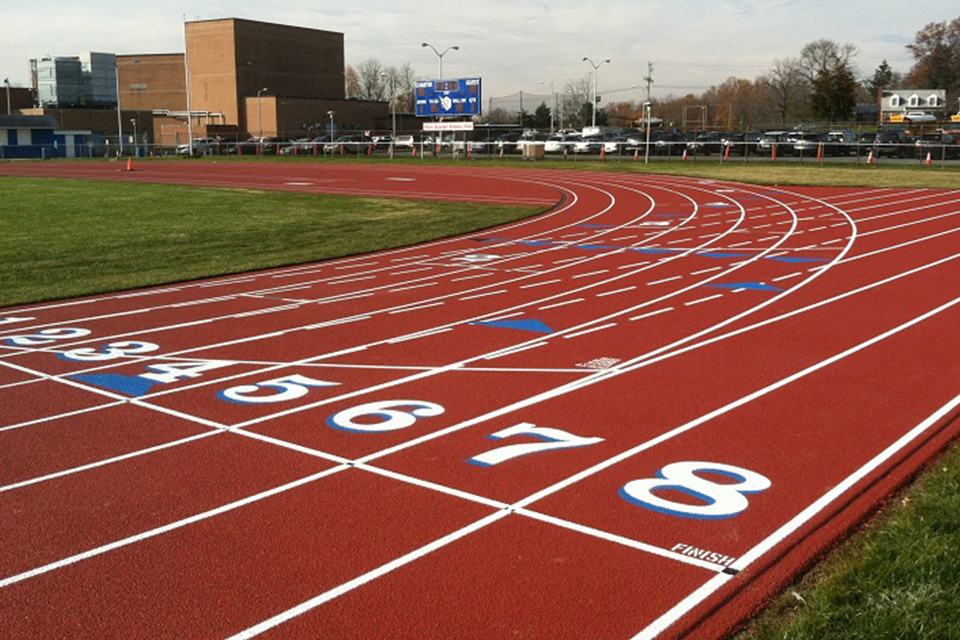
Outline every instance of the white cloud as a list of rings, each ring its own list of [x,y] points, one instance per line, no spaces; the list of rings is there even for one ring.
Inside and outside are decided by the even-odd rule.
[[[926,23],[953,19],[960,13],[941,0],[913,0],[907,12],[901,0],[653,0],[488,0],[444,5],[443,11],[421,0],[366,0],[362,2],[288,3],[275,0],[189,1],[171,11],[163,3],[131,5],[119,0],[94,0],[82,3],[38,0],[4,6],[5,37],[0,40],[0,74],[25,87],[29,82],[28,59],[48,55],[77,55],[85,51],[148,53],[182,50],[182,15],[190,19],[236,17],[344,32],[348,64],[374,56],[387,65],[410,63],[423,77],[436,75],[437,57],[419,44],[426,40],[441,49],[456,43],[461,49],[444,56],[444,76],[483,76],[486,96],[508,95],[518,91],[546,93],[541,82],[553,82],[557,88],[592,71],[582,58],[611,59],[611,64],[600,68],[600,91],[618,99],[638,99],[640,92],[628,88],[641,84],[648,60],[654,61],[654,94],[697,92],[732,75],[754,78],[778,58],[796,56],[803,44],[822,37],[857,44],[860,53],[856,61],[862,75],[868,75],[885,58],[898,70],[907,71],[911,60],[904,47]]]

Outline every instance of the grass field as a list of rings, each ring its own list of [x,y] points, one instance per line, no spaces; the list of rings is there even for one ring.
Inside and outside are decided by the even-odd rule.
[[[367,252],[471,231],[537,213],[535,209],[484,205],[458,207],[456,218],[441,203],[170,186],[4,178],[5,205],[0,217],[5,232],[0,235],[0,306],[143,286]],[[744,640],[847,640],[960,639],[960,448],[952,447],[918,483],[888,503],[864,529],[780,597],[739,639]],[[823,166],[788,164],[720,164],[716,161],[639,163],[626,159],[620,162],[572,161],[524,162],[528,167],[616,171],[643,171],[768,184],[823,184],[883,187],[960,188],[960,170],[934,167]],[[401,162],[449,162],[407,159]],[[473,161],[470,166],[483,166],[487,161]],[[275,159],[279,162],[317,160]]]
[[[0,218],[4,231],[0,235],[0,306],[113,291],[364,253],[463,233],[539,213],[541,208],[478,204],[458,205],[454,210],[438,201],[362,198],[281,192],[27,178],[3,178],[5,206]]]

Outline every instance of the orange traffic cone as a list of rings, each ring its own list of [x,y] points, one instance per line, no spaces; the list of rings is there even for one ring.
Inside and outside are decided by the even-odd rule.
[[[867,164],[874,164],[875,161],[873,151],[871,150],[868,155],[867,162]]]
[[[926,154],[925,164],[928,166],[932,164],[932,157],[930,152],[928,152],[927,156]]]
[[[686,161],[687,159],[688,161],[688,153],[687,149],[684,149],[682,156],[682,160]]]
[[[639,148],[636,148],[635,150],[634,157],[633,155],[634,160],[638,160],[639,158]]]
[[[133,166],[133,162],[132,157],[127,159],[128,160],[125,171],[134,171]]]
[[[818,146],[817,157],[817,161],[818,163],[822,162],[823,154],[823,144],[819,142]]]
[[[777,148],[775,144],[771,146],[771,160],[774,161],[776,160]]]

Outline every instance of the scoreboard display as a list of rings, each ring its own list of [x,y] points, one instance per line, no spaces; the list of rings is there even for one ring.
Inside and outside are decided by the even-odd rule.
[[[461,78],[460,79],[421,81],[416,82],[415,94],[416,115],[420,117],[472,115],[479,115],[481,111],[481,78]]]

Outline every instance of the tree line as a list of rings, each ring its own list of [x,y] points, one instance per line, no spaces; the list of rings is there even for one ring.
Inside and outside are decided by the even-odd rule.
[[[913,64],[907,73],[895,72],[885,59],[868,77],[858,78],[854,66],[859,51],[854,44],[821,39],[806,44],[797,56],[774,60],[766,72],[753,79],[733,77],[700,93],[651,100],[653,112],[668,126],[677,127],[743,129],[755,126],[804,122],[840,123],[853,121],[859,103],[877,103],[881,90],[902,88],[946,90],[948,106],[955,105],[960,97],[960,21],[959,17],[951,21],[929,23],[916,33],[913,41],[906,48],[913,57]],[[547,128],[553,119],[555,126],[578,128],[590,123],[592,115],[592,74],[567,82],[555,98],[556,111],[544,101],[534,111],[517,111],[501,108],[487,109],[483,116],[484,121]],[[409,64],[398,67],[388,67],[373,58],[346,68],[346,89],[348,98],[391,102],[398,112],[414,111],[414,85],[417,78]],[[642,102],[609,102],[597,112],[597,125],[630,124],[642,117]]]

